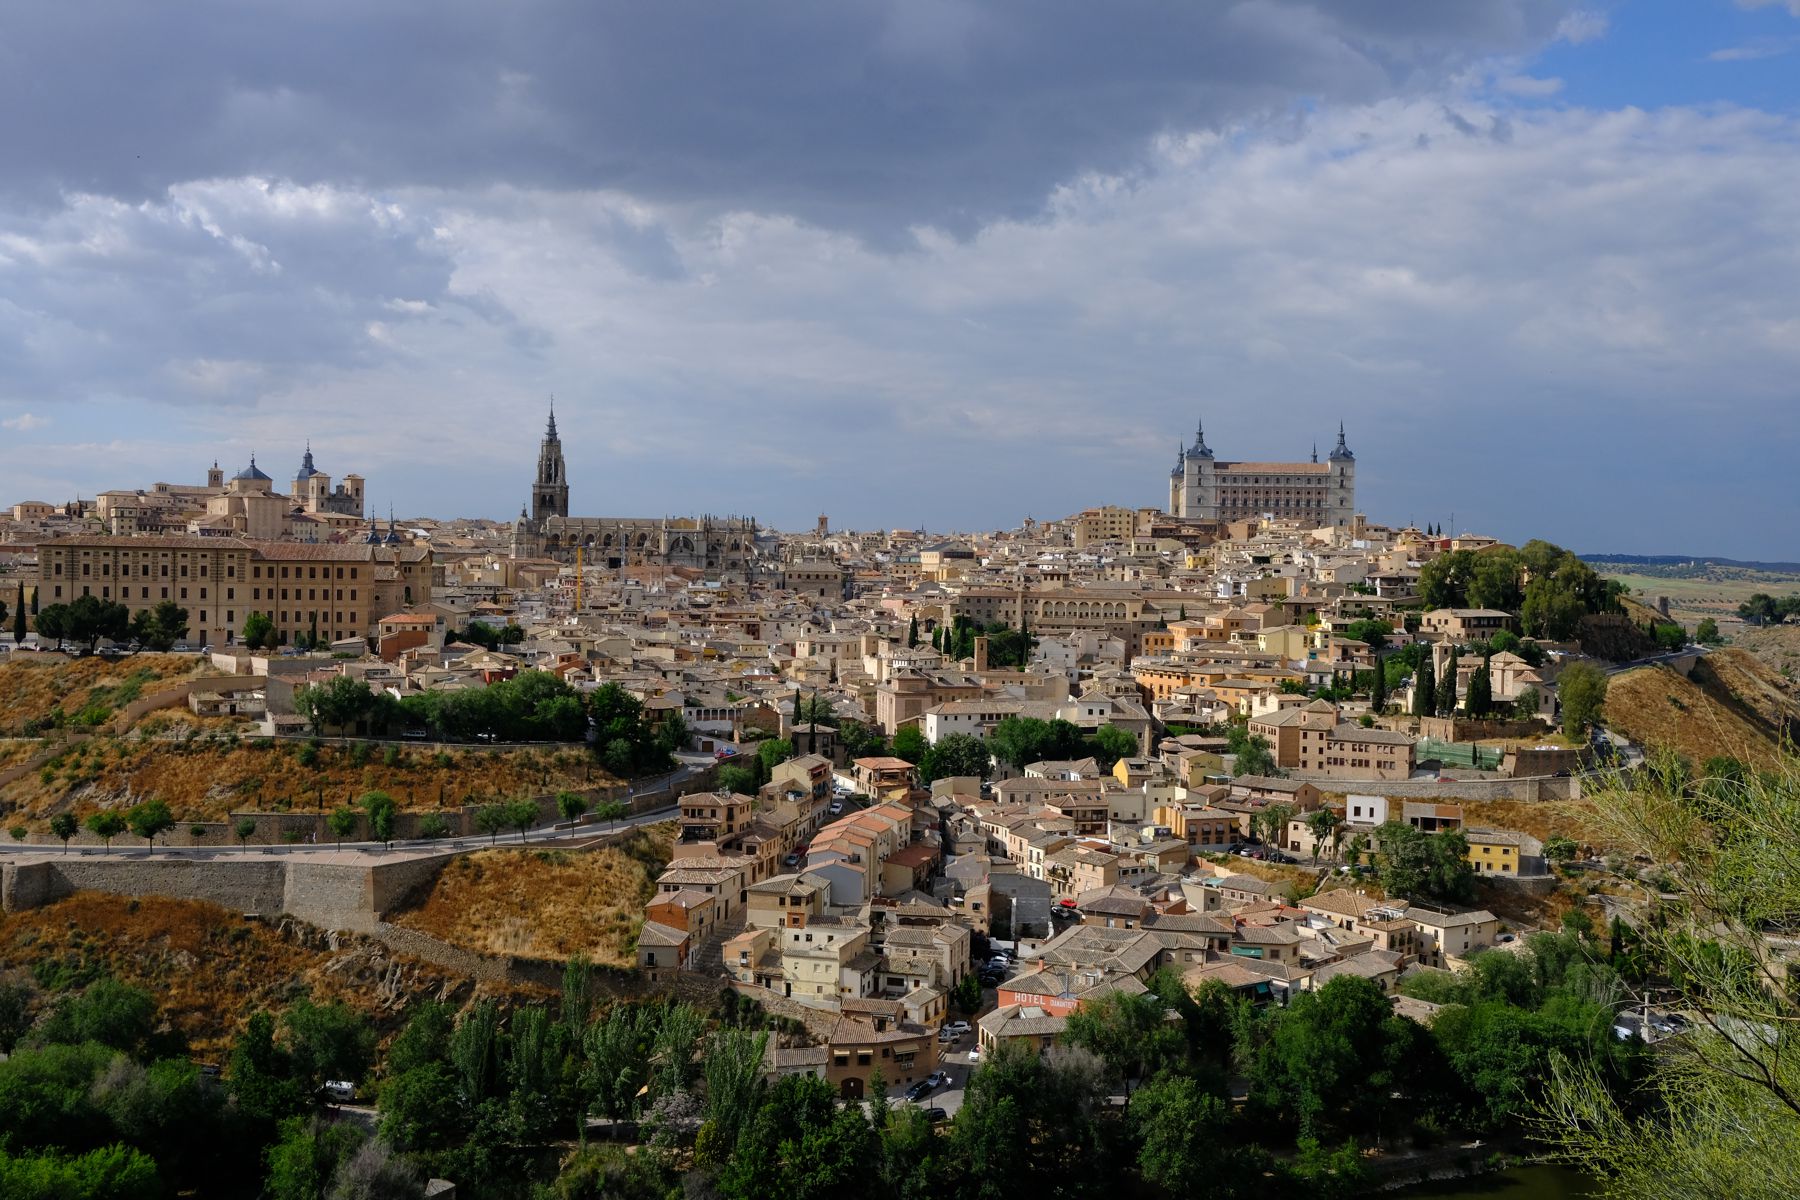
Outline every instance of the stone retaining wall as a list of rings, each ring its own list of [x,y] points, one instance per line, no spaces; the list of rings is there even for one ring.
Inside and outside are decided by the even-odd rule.
[[[1296,775],[1294,779],[1313,783],[1325,791],[1342,794],[1350,793],[1383,795],[1390,798],[1411,799],[1543,801],[1574,799],[1580,796],[1580,780],[1578,776],[1441,780],[1359,781],[1318,777],[1309,778]]]

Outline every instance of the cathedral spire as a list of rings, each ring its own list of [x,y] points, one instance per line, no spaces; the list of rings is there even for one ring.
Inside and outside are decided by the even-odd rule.
[[[1354,460],[1354,454],[1347,448],[1344,425],[1340,422],[1337,443],[1330,456],[1333,461]]]
[[[551,394],[546,436],[548,440],[558,440],[558,433],[555,419],[554,408],[554,396]]]

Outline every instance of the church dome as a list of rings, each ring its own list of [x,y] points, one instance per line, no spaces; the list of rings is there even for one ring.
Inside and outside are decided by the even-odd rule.
[[[304,453],[302,464],[295,477],[295,482],[302,482],[320,473],[315,467],[309,443]]]
[[[272,481],[270,476],[257,467],[253,454],[249,465],[237,474],[233,479],[245,481]]]

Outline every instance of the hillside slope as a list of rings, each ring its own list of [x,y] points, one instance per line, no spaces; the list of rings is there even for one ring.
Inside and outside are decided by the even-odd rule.
[[[195,1057],[219,1061],[232,1037],[255,1010],[281,1011],[298,995],[309,994],[317,1003],[338,1000],[372,1016],[384,1036],[398,1030],[412,1001],[426,997],[460,1002],[474,992],[473,984],[438,967],[396,955],[378,943],[347,935],[329,935],[292,923],[273,928],[207,903],[147,897],[138,899],[81,892],[51,905],[21,913],[0,915],[0,967],[24,970],[42,987],[48,999],[63,988],[81,986],[102,972],[153,992],[165,1017],[191,1041]]]
[[[1800,625],[1788,623],[1764,628],[1746,627],[1732,634],[1732,647],[1757,658],[1777,676],[1791,683],[1800,679]]]
[[[484,802],[526,793],[599,785],[611,779],[580,749],[432,752],[404,745],[309,748],[308,743],[241,738],[223,730],[199,730],[180,715],[151,714],[128,736],[101,735],[68,747],[40,769],[0,788],[0,809],[39,831],[57,812],[70,811],[81,817],[99,808],[127,806],[157,795],[171,807],[178,821],[223,819],[232,811],[334,808],[372,789],[386,790],[406,809]]]
[[[594,963],[622,966],[633,964],[642,905],[654,890],[654,881],[670,858],[675,825],[665,823],[635,831],[619,844],[589,851],[502,847],[464,855],[450,862],[415,907],[391,917],[394,922],[477,952],[554,959],[585,953]]]
[[[90,658],[64,659],[57,655],[11,654],[0,665],[0,733],[19,734],[64,724],[80,727],[99,725],[126,703],[157,690],[159,684],[200,674],[206,670],[204,660],[193,655],[143,654],[122,659]]]
[[[1721,663],[1707,666],[1693,680],[1661,665],[1629,671],[1611,679],[1603,716],[1607,727],[1648,748],[1670,748],[1696,765],[1715,755],[1727,755],[1759,767],[1774,766],[1779,754],[1778,729],[1754,708],[1755,690],[1749,703],[1732,689],[1755,677],[1743,662],[1722,655]]]

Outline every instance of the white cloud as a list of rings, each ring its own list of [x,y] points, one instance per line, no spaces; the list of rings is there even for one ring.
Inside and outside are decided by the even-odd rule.
[[[380,198],[341,187],[328,211],[243,180],[210,183],[208,215],[220,232],[164,248],[165,220],[128,220],[88,202],[20,234],[54,257],[102,240],[120,292],[97,322],[53,272],[27,298],[43,321],[11,353],[77,395],[117,395],[119,419],[82,417],[96,428],[155,431],[125,398],[159,378],[170,398],[235,400],[181,406],[183,455],[239,462],[254,448],[278,475],[309,433],[325,470],[365,472],[377,501],[408,512],[512,514],[525,494],[545,394],[555,392],[580,511],[747,511],[790,526],[826,510],[842,524],[996,525],[1100,502],[1152,503],[1171,444],[1201,411],[1222,454],[1300,454],[1346,419],[1363,467],[1362,499],[1378,519],[1448,515],[1507,536],[1551,535],[1577,545],[1800,558],[1773,533],[1728,521],[1778,485],[1799,445],[1787,414],[1800,361],[1799,253],[1787,233],[1800,222],[1800,120],[1740,110],[1619,112],[1507,107],[1463,93],[1321,111],[1302,122],[1164,139],[1137,172],[1072,177],[1029,219],[993,222],[965,241],[922,226],[909,249],[893,253],[775,212],[706,213],[618,192],[410,189]],[[252,355],[206,344],[174,297],[209,309],[222,279],[230,299],[285,322]],[[77,490],[150,481],[138,457],[85,457]],[[1500,438],[1520,455],[1501,477],[1476,481],[1464,452]],[[286,272],[255,274],[230,239],[270,246]],[[0,443],[0,478],[28,479],[31,455]],[[730,441],[729,466],[691,467],[720,438]],[[1668,516],[1651,531],[1638,518],[1652,506]],[[1446,110],[1480,136],[1454,136]]]
[[[52,424],[49,418],[27,412],[10,418],[0,419],[0,427],[17,432],[28,432],[44,428]]]
[[[1538,77],[1514,74],[1500,77],[1495,80],[1493,86],[1503,93],[1531,98],[1551,96],[1561,91],[1565,83],[1561,78],[1551,77]]]
[[[1573,44],[1580,44],[1604,37],[1609,29],[1609,18],[1606,13],[1594,10],[1579,10],[1565,16],[1558,25],[1556,35],[1558,39]]]
[[[1708,61],[1717,62],[1752,61],[1782,56],[1792,51],[1800,41],[1794,38],[1762,37],[1740,45],[1722,48],[1709,53],[1706,57]]]

